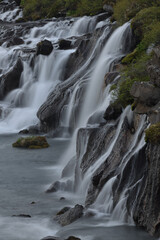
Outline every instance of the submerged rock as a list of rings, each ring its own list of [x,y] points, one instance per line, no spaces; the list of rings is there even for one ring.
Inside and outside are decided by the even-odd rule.
[[[74,206],[76,207],[70,208],[67,212],[66,210],[63,214],[56,216],[55,220],[57,220],[60,225],[65,226],[70,224],[83,216],[83,212],[84,208],[82,205],[77,204],[77,205]]]
[[[21,214],[17,215],[12,215],[12,217],[18,217],[27,218],[31,218],[31,216],[27,214]]]
[[[52,236],[48,236],[42,239],[40,240],[65,240],[62,238]]]
[[[45,40],[40,42],[37,44],[37,50],[36,54],[39,55],[39,54],[49,56],[53,49],[53,46],[51,42],[47,40]]]
[[[81,240],[81,239],[73,236],[69,236],[66,240]]]
[[[22,148],[35,149],[48,148],[49,146],[49,145],[45,137],[41,136],[32,136],[34,137],[20,138],[16,141],[16,142],[12,144],[13,147]]]

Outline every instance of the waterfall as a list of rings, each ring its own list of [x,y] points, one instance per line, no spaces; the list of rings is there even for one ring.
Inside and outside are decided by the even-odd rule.
[[[145,148],[144,129],[146,125],[146,118],[142,116],[136,119],[129,106],[125,108],[120,116],[115,120],[106,121],[102,116],[112,100],[112,95],[110,91],[111,83],[105,86],[104,80],[105,74],[114,71],[115,67],[130,50],[132,41],[130,23],[126,23],[114,30],[113,25],[109,19],[99,22],[98,16],[77,18],[53,19],[21,24],[15,23],[16,19],[22,16],[21,9],[17,8],[4,10],[0,6],[0,12],[4,27],[2,34],[3,41],[0,47],[0,83],[3,88],[4,79],[17,67],[17,61],[21,62],[23,68],[19,81],[18,86],[1,96],[0,107],[0,133],[16,133],[33,125],[47,126],[49,120],[51,124],[48,128],[52,136],[70,139],[69,145],[54,169],[58,169],[59,179],[51,186],[49,190],[53,188],[59,193],[72,199],[72,203],[81,203],[98,214],[104,214],[107,220],[104,226],[109,226],[109,221],[133,224],[132,217],[134,206],[127,209],[127,203],[130,193],[134,189],[139,193],[143,177],[143,171],[139,174],[134,172],[134,166],[130,167],[131,161],[138,165],[137,156]],[[49,40],[53,46],[53,50],[49,56],[40,55],[36,54],[37,43],[45,39]],[[62,39],[70,42],[70,47],[66,49],[60,49],[60,43]],[[14,44],[14,37],[16,33],[22,44]],[[137,122],[133,132],[131,130],[133,122]],[[138,201],[137,194],[133,205]],[[117,76],[113,81],[117,81]],[[11,36],[6,35],[10,32]],[[14,21],[13,25],[9,23]]]

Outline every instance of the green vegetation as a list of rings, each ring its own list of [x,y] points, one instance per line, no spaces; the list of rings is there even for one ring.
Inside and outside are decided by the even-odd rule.
[[[33,136],[31,137],[23,138],[23,137],[18,139],[15,143],[12,144],[13,147],[21,148],[34,149],[48,148],[49,147],[49,143],[48,145],[46,138],[42,136]]]
[[[147,70],[147,66],[148,62],[152,59],[152,50],[148,52],[148,49],[151,49],[156,46],[160,44],[160,6],[159,8],[160,3],[156,1],[136,0],[134,3],[140,4],[136,6],[135,11],[132,10],[135,15],[131,22],[131,26],[136,40],[136,48],[122,60],[122,64],[124,64],[124,68],[121,71],[122,79],[119,84],[114,94],[115,101],[117,101],[124,107],[128,105],[128,104],[132,104],[134,100],[130,94],[130,90],[132,85],[135,81],[149,81],[149,76]],[[131,4],[134,1],[127,0],[117,1],[117,4],[124,3],[126,4],[126,2]],[[135,13],[143,6],[147,7],[147,8],[140,10],[137,14]],[[157,4],[157,7],[148,7],[146,6],[155,5]],[[127,20],[130,18],[124,17],[126,18],[122,20]],[[119,15],[119,17],[121,22],[123,22]],[[126,9],[123,10],[128,12]],[[116,17],[116,11],[115,14]]]
[[[103,4],[109,1],[97,0],[91,0],[93,1],[87,0],[80,0],[82,1],[76,0],[21,0],[21,5],[24,9],[24,18],[26,19],[33,20],[37,20],[41,18],[44,18],[57,17],[67,13],[67,15],[76,16],[89,15],[93,15],[99,13],[103,11]]]
[[[146,128],[145,135],[145,141],[153,144],[160,144],[160,121],[159,123],[151,125],[147,130]]]

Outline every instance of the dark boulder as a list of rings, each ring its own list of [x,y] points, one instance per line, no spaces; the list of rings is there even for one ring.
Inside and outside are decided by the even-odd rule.
[[[1,84],[1,98],[5,97],[9,92],[19,87],[20,80],[21,74],[23,70],[23,64],[20,58],[19,58],[17,62],[13,68],[6,74],[3,77],[2,75]]]
[[[57,220],[60,225],[65,226],[70,224],[83,216],[83,212],[84,208],[82,205],[77,204],[77,205],[74,206],[76,207],[71,208],[63,214],[56,216],[55,220]]]
[[[115,120],[121,115],[122,111],[122,106],[119,104],[114,103],[114,104],[109,105],[104,114],[104,119],[107,120]]]
[[[28,129],[24,129],[20,131],[19,130],[19,134],[28,134],[29,133]]]
[[[7,47],[18,45],[20,45],[24,44],[24,43],[23,39],[18,37],[15,37],[13,38],[8,42]]]
[[[12,217],[18,217],[27,218],[31,218],[31,216],[27,214],[21,214],[17,215],[12,215]]]
[[[70,40],[60,39],[58,43],[59,43],[59,49],[66,50],[66,49],[70,49],[71,47],[72,42]]]
[[[53,46],[51,42],[47,40],[45,40],[40,42],[37,44],[37,49],[36,54],[39,55],[39,54],[49,56],[53,49]]]
[[[52,236],[48,236],[42,239],[40,240],[65,240],[62,238]]]
[[[81,239],[73,236],[69,236],[66,240],[81,240]]]

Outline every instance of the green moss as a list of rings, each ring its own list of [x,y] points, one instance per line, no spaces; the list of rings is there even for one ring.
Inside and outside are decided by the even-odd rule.
[[[123,64],[128,64],[132,62],[136,57],[138,53],[137,49],[134,50],[134,51],[130,53],[125,57],[123,58],[122,63]]]
[[[42,136],[33,136],[31,137],[23,138],[19,138],[16,142],[11,145],[14,147],[23,148],[34,149],[38,149],[45,148],[49,147],[49,143],[48,145],[46,138]]]
[[[159,123],[151,125],[145,132],[145,141],[153,144],[160,144],[160,121]]]

